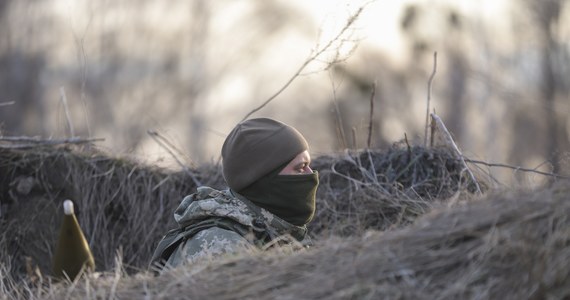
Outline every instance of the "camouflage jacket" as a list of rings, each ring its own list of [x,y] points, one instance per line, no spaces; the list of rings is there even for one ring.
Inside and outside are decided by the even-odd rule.
[[[259,247],[281,236],[289,235],[307,247],[310,243],[306,226],[301,227],[293,225],[276,216],[264,209],[257,206],[242,196],[230,190],[219,191],[208,187],[199,187],[196,193],[185,197],[175,211],[174,216],[180,228],[172,235],[177,235],[182,242],[178,243],[167,259],[166,264],[173,267],[186,262],[191,262],[199,259],[215,257],[223,254],[234,253],[244,248]]]

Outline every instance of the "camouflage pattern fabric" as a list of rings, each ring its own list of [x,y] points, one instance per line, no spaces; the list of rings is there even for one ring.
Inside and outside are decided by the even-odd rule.
[[[199,187],[196,193],[184,198],[174,214],[175,219],[181,228],[186,227],[190,229],[194,226],[198,226],[206,220],[214,218],[224,218],[244,226],[238,227],[251,229],[249,235],[237,229],[231,230],[231,225],[225,228],[211,227],[200,231],[177,247],[167,261],[167,265],[174,267],[186,262],[190,262],[202,259],[207,259],[230,253],[261,246],[267,242],[285,235],[289,235],[306,246],[310,245],[310,240],[307,234],[306,226],[299,227],[291,224],[252,203],[244,197],[230,190],[219,191],[208,187]],[[253,233],[263,232],[263,238],[258,234]]]

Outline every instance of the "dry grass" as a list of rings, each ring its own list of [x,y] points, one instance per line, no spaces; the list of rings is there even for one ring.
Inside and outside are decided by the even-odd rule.
[[[361,238],[328,240],[322,247],[294,256],[254,257],[212,266],[205,270],[179,278],[184,270],[153,282],[151,286],[176,282],[180,284],[178,290],[169,295],[185,295],[191,298],[240,299],[256,298],[267,299],[438,299],[529,299],[561,299],[570,295],[570,218],[569,190],[567,185],[561,189],[547,190],[536,194],[496,195],[488,199],[436,212],[422,219],[413,227],[397,231],[370,234]],[[130,298],[137,289],[124,290],[126,298]],[[215,283],[228,283],[221,287]]]
[[[0,185],[2,189],[2,214],[0,221],[4,229],[0,235],[0,290],[6,299],[41,298],[60,298],[69,292],[74,298],[87,296],[89,300],[101,292],[105,299],[119,292],[126,298],[140,298],[141,293],[150,293],[159,298],[171,298],[175,295],[167,291],[160,297],[161,283],[171,277],[152,278],[137,272],[145,268],[157,242],[167,229],[174,227],[172,213],[183,196],[195,191],[195,182],[219,188],[224,187],[218,166],[210,165],[186,172],[175,172],[142,165],[133,161],[111,157],[100,152],[73,147],[37,147],[29,149],[0,149]],[[225,291],[211,291],[218,283],[207,281],[207,273],[238,283],[238,278],[225,277],[223,269],[229,266],[244,266],[248,264],[256,270],[253,279],[262,281],[274,275],[264,273],[263,266],[278,264],[282,274],[262,293],[279,289],[276,285],[286,286],[306,270],[286,269],[296,264],[297,256],[315,260],[314,254],[330,255],[327,260],[337,260],[335,251],[353,244],[368,242],[359,237],[368,230],[392,230],[408,224],[440,202],[451,197],[463,197],[470,188],[469,182],[464,182],[460,165],[447,151],[397,145],[385,151],[364,151],[319,157],[314,160],[314,168],[320,171],[321,185],[318,195],[318,213],[311,227],[314,236],[323,246],[298,256],[262,253],[235,259],[229,263],[203,266],[203,271],[192,269],[176,271],[186,274],[199,273],[205,285],[204,295],[230,297],[233,290],[229,285]],[[98,272],[118,271],[98,279],[85,279],[76,285],[50,284],[48,277],[37,274],[50,274],[51,257],[61,216],[61,203],[66,199],[74,199],[78,212],[78,217],[94,253]],[[313,266],[312,261],[298,262],[305,267]],[[257,292],[241,286],[245,293]],[[252,280],[246,286],[256,286]],[[195,280],[185,275],[184,280]],[[176,288],[185,288],[185,283]]]
[[[142,273],[136,276],[126,276],[118,272],[99,279],[84,279],[72,285],[52,285],[41,291],[44,299],[78,298],[159,299],[567,299],[570,295],[570,184],[566,182],[556,187],[533,193],[494,194],[485,199],[434,211],[418,220],[414,225],[403,229],[383,232],[370,232],[365,236],[349,238],[329,238],[313,249],[292,254],[282,251],[260,253],[233,257],[207,264],[189,266],[176,269],[157,277]]]
[[[74,151],[68,148],[41,147],[25,150],[0,149],[0,184],[2,188],[2,216],[0,220],[3,229],[0,238],[5,241],[0,250],[0,261],[12,260],[9,270],[11,274],[25,275],[25,257],[32,257],[32,264],[37,264],[44,274],[49,274],[52,253],[63,212],[61,205],[65,199],[73,200],[77,209],[78,217],[94,253],[98,269],[107,270],[112,268],[116,251],[121,248],[126,266],[137,268],[144,267],[152,253],[153,246],[167,229],[175,226],[172,213],[182,197],[196,189],[189,173],[174,172],[141,165],[133,161],[114,158],[96,152]],[[209,178],[197,178],[207,183]]]
[[[320,172],[320,186],[317,194],[318,200],[318,211],[310,227],[311,231],[315,236],[330,235],[340,235],[344,236],[360,234],[369,229],[385,230],[409,224],[419,216],[427,212],[434,204],[473,190],[471,182],[465,180],[463,167],[453,154],[444,149],[428,149],[416,146],[396,145],[386,151],[368,150],[356,152],[348,152],[342,155],[318,157],[312,166]]]

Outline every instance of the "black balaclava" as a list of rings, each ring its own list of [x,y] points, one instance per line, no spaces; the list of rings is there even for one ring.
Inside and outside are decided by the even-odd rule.
[[[227,137],[222,148],[222,159],[223,175],[230,189],[244,196],[252,202],[294,225],[301,226],[306,224],[312,219],[315,209],[315,195],[318,184],[318,174],[288,175],[277,175],[293,158],[308,149],[308,144],[304,137],[294,128],[284,123],[268,118],[257,118],[247,120],[237,124]]]
[[[279,173],[287,164],[281,166],[244,189],[238,192],[257,205],[267,210],[277,216],[294,225],[299,226],[305,225],[311,221],[315,212],[315,201],[316,191],[319,183],[318,172],[315,171],[309,174],[279,175]]]

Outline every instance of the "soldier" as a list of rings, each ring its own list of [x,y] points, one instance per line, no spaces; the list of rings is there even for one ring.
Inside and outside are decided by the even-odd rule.
[[[290,236],[304,245],[310,244],[306,226],[312,219],[315,211],[315,197],[318,184],[318,173],[310,168],[311,161],[306,140],[295,128],[269,118],[259,118],[242,121],[230,133],[222,146],[222,161],[223,175],[229,189],[221,191],[208,187],[199,187],[196,193],[185,197],[173,214],[180,227],[170,231],[159,244],[152,258],[151,266],[160,269],[166,265],[174,267],[184,263],[236,252],[240,249],[263,246],[279,237]]]

